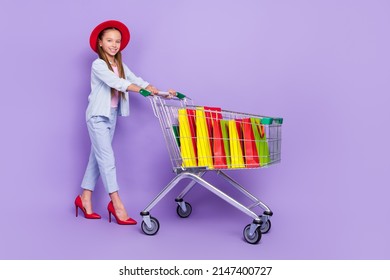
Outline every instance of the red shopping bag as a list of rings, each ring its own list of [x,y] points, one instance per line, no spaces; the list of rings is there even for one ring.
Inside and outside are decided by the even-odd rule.
[[[204,109],[205,111],[206,121],[209,131],[209,135],[212,135],[213,125],[217,122],[222,119],[222,117],[221,108],[217,107],[209,107],[205,106]]]
[[[196,115],[196,110],[194,109],[186,109],[191,135],[192,140],[194,149],[195,157],[197,157],[197,151],[196,134],[196,123],[195,119]]]
[[[228,168],[227,162],[227,158],[225,148],[226,148],[225,141],[224,137],[223,136],[221,119],[213,124],[213,149],[214,167],[218,169],[221,169]]]
[[[210,146],[211,146],[214,165],[216,164],[216,159],[218,163],[218,165],[220,165],[223,156],[222,151],[223,145],[224,144],[220,142],[222,133],[220,130],[220,125],[219,123],[222,118],[222,109],[218,107],[214,107],[204,106],[205,115],[206,119],[206,123],[209,135],[210,141]],[[218,149],[217,154],[215,153],[214,149]],[[218,135],[214,135],[214,132],[219,133]],[[218,157],[218,159],[215,158]],[[221,164],[223,166],[225,165]],[[226,166],[226,161],[225,163]]]
[[[213,135],[213,127],[215,123],[216,123],[223,118],[222,117],[221,108],[217,107],[212,107],[204,106],[204,110],[205,114],[207,127],[210,139],[210,143],[211,147],[213,147],[213,143],[212,142],[214,138]]]
[[[255,136],[253,131],[253,127],[252,123],[251,118],[244,118],[246,119],[242,119],[242,130],[244,150],[244,154],[245,164],[247,168],[250,168],[259,167],[260,165],[258,153],[255,140]]]
[[[235,119],[236,126],[240,144],[241,146],[241,150],[244,151],[244,141],[243,132],[243,128],[242,123],[243,125],[243,119]]]

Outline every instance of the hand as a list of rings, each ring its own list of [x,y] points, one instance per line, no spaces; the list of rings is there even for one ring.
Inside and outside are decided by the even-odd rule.
[[[170,98],[178,96],[177,95],[175,90],[171,89],[168,90],[169,96],[166,98]]]
[[[152,85],[148,85],[145,89],[152,93],[152,95],[154,95],[158,94],[159,90],[155,87]]]

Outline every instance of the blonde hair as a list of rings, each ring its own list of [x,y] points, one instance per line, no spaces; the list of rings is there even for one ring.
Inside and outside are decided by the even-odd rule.
[[[116,30],[120,32],[118,29],[114,28],[107,28],[100,32],[98,36],[98,40],[96,41],[97,47],[96,47],[98,54],[99,58],[104,60],[106,63],[109,69],[114,72],[114,71],[104,51],[100,46],[98,41],[103,39],[102,38],[104,34],[107,30]],[[117,67],[118,67],[119,77],[125,79],[124,66],[123,68],[121,51],[118,51],[118,52],[114,57],[116,61]],[[115,89],[111,87],[111,95],[112,97],[115,93]],[[119,92],[121,97],[125,100],[125,96],[124,92]]]

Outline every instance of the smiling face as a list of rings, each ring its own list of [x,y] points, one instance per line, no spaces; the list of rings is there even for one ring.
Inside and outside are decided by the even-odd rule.
[[[118,30],[114,29],[107,29],[102,32],[101,38],[99,38],[99,45],[110,60],[113,60],[115,55],[119,52],[121,43],[121,34]]]

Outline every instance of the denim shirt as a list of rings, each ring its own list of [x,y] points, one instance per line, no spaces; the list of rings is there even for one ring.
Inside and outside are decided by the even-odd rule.
[[[147,87],[150,84],[139,77],[137,77],[123,62],[123,66],[126,79],[120,78],[113,72],[109,69],[105,61],[99,58],[92,63],[91,76],[91,92],[88,97],[89,103],[86,112],[86,118],[87,122],[92,116],[104,116],[110,119],[111,105],[111,88],[113,88],[124,93],[125,99],[120,94],[119,106],[119,110],[118,114],[121,116],[128,116],[130,111],[129,106],[129,96],[127,91],[128,85],[135,84],[143,88]]]

